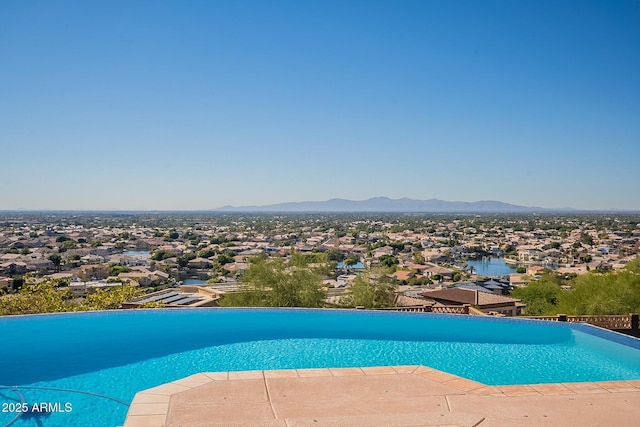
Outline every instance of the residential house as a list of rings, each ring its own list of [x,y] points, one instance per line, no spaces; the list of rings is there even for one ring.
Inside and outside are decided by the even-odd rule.
[[[4,290],[5,292],[14,289],[14,279],[7,277],[4,277],[0,278],[0,290]]]
[[[22,261],[24,255],[12,253],[6,253],[4,254],[0,254],[0,261],[1,263],[10,262],[15,262]]]
[[[509,279],[511,286],[516,287],[523,287],[527,285],[530,281],[531,280],[529,276],[520,274],[515,274],[515,273],[509,275]]]
[[[517,249],[518,255],[518,260],[523,263],[529,263],[536,262],[540,261],[540,255],[541,251],[536,248],[528,246],[522,246]]]
[[[28,261],[27,266],[27,270],[32,271],[47,271],[51,270],[55,267],[54,266],[53,262],[48,259],[39,259],[35,260],[32,260]]]
[[[154,275],[149,272],[135,271],[127,272],[119,273],[117,277],[124,281],[132,281],[137,282],[141,286],[150,286],[157,280],[157,276]]]
[[[198,257],[189,261],[188,264],[189,268],[194,269],[208,269],[212,268],[213,264],[211,260],[210,260],[206,258]]]
[[[478,280],[476,283],[477,285],[482,287],[490,292],[500,295],[504,294],[508,294],[509,291],[513,289],[512,285],[511,285],[509,280],[498,278],[488,278],[486,279]]]
[[[21,274],[27,273],[27,264],[23,262],[5,262],[0,265],[0,272],[11,276]]]
[[[103,262],[104,262],[104,257],[97,255],[91,254],[89,254],[82,257],[81,258],[82,263],[87,264],[99,264]]]
[[[410,279],[415,277],[415,273],[412,271],[395,271],[393,275],[394,278],[399,281],[406,281]]]
[[[425,277],[433,278],[436,276],[440,276],[440,280],[445,281],[449,281],[453,280],[453,276],[454,272],[452,270],[442,267],[434,265],[424,270]]]
[[[164,267],[168,269],[174,269],[179,267],[178,261],[176,257],[170,257],[156,262],[156,265]]]
[[[507,316],[516,316],[521,314],[522,308],[526,306],[518,299],[482,291],[475,289],[453,288],[425,292],[418,294],[427,301],[432,301],[435,307],[439,306],[448,307],[460,307],[466,305],[476,306],[480,310],[486,313],[491,314],[497,313]]]
[[[540,266],[529,266],[531,267],[527,267],[526,272],[527,275],[535,277],[536,275],[540,275],[541,274],[544,272],[545,268]]]
[[[357,275],[353,274],[342,274],[344,275],[339,275],[336,279],[336,281],[338,285],[338,287],[344,287],[356,280]]]

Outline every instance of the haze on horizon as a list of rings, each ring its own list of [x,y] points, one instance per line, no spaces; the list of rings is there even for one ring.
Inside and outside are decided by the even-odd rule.
[[[0,210],[203,210],[224,207],[335,199],[361,200],[377,197],[471,201],[495,200],[518,205],[555,208],[640,210],[640,2],[633,0],[488,0],[430,1],[354,0],[114,1],[63,1],[4,0],[0,10]]]

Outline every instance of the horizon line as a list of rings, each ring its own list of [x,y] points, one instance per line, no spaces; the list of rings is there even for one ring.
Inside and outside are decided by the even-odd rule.
[[[468,214],[532,215],[551,214],[564,214],[568,215],[589,213],[600,214],[612,213],[635,214],[640,214],[640,209],[619,209],[615,208],[607,209],[550,208],[541,208],[540,212],[534,209],[530,211],[492,211],[488,210],[478,211],[471,210],[467,211],[405,211],[399,210],[395,211],[383,210],[319,210],[315,211],[271,210],[258,211],[246,210],[239,207],[232,210],[219,210],[223,208],[205,209],[47,209],[0,209],[0,214],[13,213],[199,213],[222,214],[351,214]]]
[[[494,199],[488,199],[471,201],[453,200],[445,200],[436,198],[422,199],[415,199],[407,197],[393,198],[386,196],[376,196],[363,199],[349,199],[337,197],[321,200],[288,201],[265,204],[225,205],[213,208],[178,209],[138,208],[24,208],[4,209],[0,208],[0,212],[123,212],[132,213],[151,212],[246,213],[470,213],[539,213],[640,213],[640,208],[574,208],[569,206],[548,208],[539,206],[521,205]],[[380,201],[389,202],[397,204],[383,207],[378,205],[366,206],[367,201],[375,203]],[[426,206],[423,210],[419,203],[438,203],[446,205],[439,207]],[[341,201],[345,205],[338,207],[325,205]],[[398,203],[414,203],[414,207],[398,206]],[[497,206],[480,208],[483,203],[501,205]]]

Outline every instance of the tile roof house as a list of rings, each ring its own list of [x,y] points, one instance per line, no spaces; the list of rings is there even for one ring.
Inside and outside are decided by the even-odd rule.
[[[424,274],[428,277],[432,277],[436,275],[438,275],[444,280],[452,280],[453,274],[454,274],[453,270],[438,266],[434,266],[424,270]]]
[[[434,306],[448,306],[457,307],[467,305],[477,306],[478,309],[486,313],[497,313],[509,316],[515,316],[521,314],[522,309],[525,305],[518,299],[472,289],[458,288],[445,289],[421,293],[418,295],[429,301],[433,301]]]
[[[396,280],[401,281],[409,280],[411,278],[415,277],[415,273],[412,271],[396,271],[393,275]]]
[[[150,286],[154,282],[155,278],[152,274],[145,272],[135,271],[130,272],[125,272],[119,273],[117,277],[122,280],[134,281],[137,282],[142,286]]]
[[[207,269],[212,267],[213,265],[212,261],[206,258],[197,257],[189,261],[188,260],[188,265],[190,268],[201,269]]]

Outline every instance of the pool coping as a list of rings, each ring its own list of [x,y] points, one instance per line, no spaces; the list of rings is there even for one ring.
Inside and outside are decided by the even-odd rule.
[[[391,366],[348,368],[334,368],[211,372],[198,373],[178,380],[138,392],[130,405],[125,422],[124,427],[166,426],[171,411],[176,409],[175,405],[171,405],[172,398],[181,393],[217,382],[228,381],[260,380],[266,382],[271,379],[289,379],[343,377],[364,377],[398,375],[403,376],[417,376],[451,389],[446,395],[454,394],[474,396],[487,396],[507,398],[534,396],[570,396],[623,393],[639,393],[634,395],[640,397],[640,380],[624,380],[612,381],[556,383],[492,386],[422,365],[406,365],[404,366]],[[286,426],[290,424],[285,420],[280,424],[272,424]],[[451,425],[449,424],[428,424],[432,425]],[[248,422],[242,425],[255,425]]]

